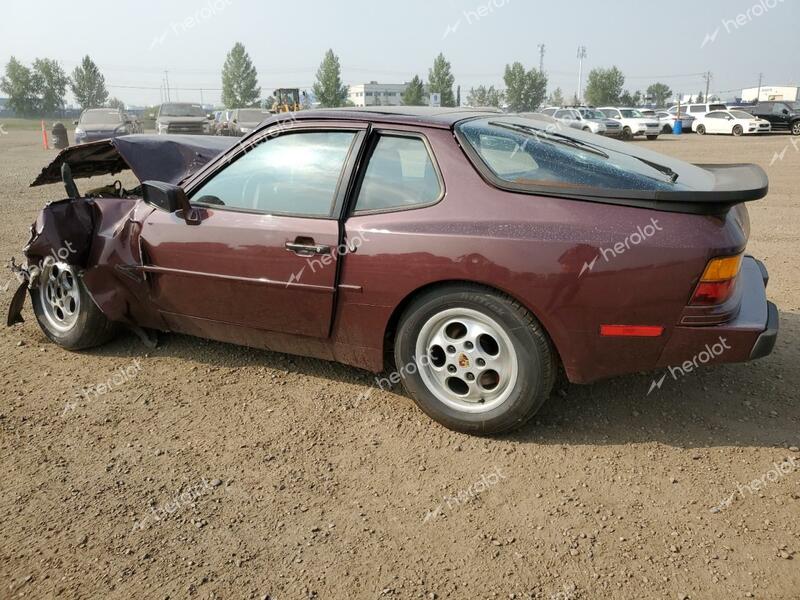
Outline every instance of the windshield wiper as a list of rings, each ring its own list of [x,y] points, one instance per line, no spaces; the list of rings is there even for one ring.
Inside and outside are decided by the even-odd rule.
[[[553,143],[564,145],[573,148],[585,151],[602,157],[608,159],[609,155],[603,151],[589,144],[559,133],[548,132],[534,128],[522,125],[499,123],[501,122],[489,122],[490,125],[518,132],[526,133]]]
[[[627,154],[630,156],[640,161],[654,169],[668,176],[673,184],[679,179],[679,174],[667,166],[658,164],[643,158],[633,155]]]

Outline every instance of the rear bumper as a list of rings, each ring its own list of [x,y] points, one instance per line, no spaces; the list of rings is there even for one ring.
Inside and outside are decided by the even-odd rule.
[[[779,316],[777,307],[766,299],[766,289],[769,279],[766,267],[752,256],[746,256],[743,262],[740,276],[741,304],[737,315],[730,321],[722,325],[697,327],[679,326],[675,328],[663,351],[656,367],[716,364],[743,362],[769,356],[775,345],[779,327]]]

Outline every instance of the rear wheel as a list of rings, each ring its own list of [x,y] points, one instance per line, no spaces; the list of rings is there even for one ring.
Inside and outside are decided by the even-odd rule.
[[[39,286],[32,290],[32,297],[34,312],[40,327],[45,335],[58,345],[71,350],[80,350],[100,345],[110,340],[115,334],[117,326],[106,318],[90,297],[75,267],[62,262],[46,261],[42,265]]]
[[[735,125],[732,130],[732,134],[735,136],[742,136],[744,132],[742,126],[740,125]]]
[[[696,133],[700,135],[705,135],[706,133],[706,129],[704,125],[701,124],[696,126]]]
[[[418,297],[402,316],[395,343],[395,362],[405,388],[421,409],[432,418],[450,429],[472,434],[495,434],[515,429],[530,420],[548,398],[556,375],[555,357],[548,337],[531,313],[511,298],[484,288],[465,284],[431,291]]]
[[[673,132],[673,128],[669,125],[664,125],[664,127],[662,129],[662,133],[665,134],[672,134]]]

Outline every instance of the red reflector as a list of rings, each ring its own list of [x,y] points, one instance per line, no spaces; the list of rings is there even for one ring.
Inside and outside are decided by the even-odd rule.
[[[663,332],[664,328],[660,326],[644,326],[622,325],[601,325],[600,332],[601,336],[606,336],[649,337],[659,337]]]
[[[726,281],[712,282],[703,282],[699,283],[691,300],[691,305],[716,305],[724,303],[731,295],[735,281],[735,279],[730,279]]]

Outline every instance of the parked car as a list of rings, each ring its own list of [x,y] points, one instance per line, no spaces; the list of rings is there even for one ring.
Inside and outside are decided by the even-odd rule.
[[[235,109],[231,112],[229,129],[230,135],[238,136],[242,136],[251,132],[263,121],[271,117],[273,113],[269,111],[256,108],[245,108],[243,109]]]
[[[140,129],[134,120],[120,109],[110,108],[97,108],[95,109],[87,109],[82,112],[79,119],[73,122],[76,126],[75,133],[75,144],[81,144],[102,139],[107,139],[129,134],[140,133]]]
[[[622,137],[622,125],[620,122],[613,119],[607,118],[603,112],[593,108],[587,107],[578,107],[577,109],[584,119],[592,121],[602,122],[606,128],[604,135],[617,138]]]
[[[390,374],[375,377],[381,390],[400,382],[424,412],[449,428],[479,434],[503,432],[526,424],[549,397],[559,370],[574,384],[648,370],[747,361],[770,354],[778,333],[778,310],[766,300],[767,268],[745,253],[750,229],[745,203],[767,195],[767,175],[758,165],[694,165],[628,144],[577,130],[549,131],[553,120],[479,111],[392,106],[386,108],[303,111],[288,125],[279,115],[263,123],[240,144],[221,138],[131,136],[62,151],[32,185],[63,181],[71,197],[48,204],[38,216],[17,275],[26,279],[11,300],[7,323],[19,323],[27,293],[43,334],[65,349],[80,350],[107,342],[123,324],[153,346],[157,331],[170,331],[341,362],[380,373],[390,356]],[[124,165],[141,181],[141,192],[98,198],[82,196],[73,178],[115,173]],[[71,252],[65,257],[59,252],[68,242]]]
[[[156,131],[159,135],[168,134],[200,135],[213,133],[212,129],[213,115],[207,114],[202,105],[193,103],[167,103],[160,105],[156,117]]]
[[[687,132],[692,131],[692,127],[695,120],[695,117],[683,113],[680,117],[676,114],[669,113],[668,111],[660,110],[655,113],[660,123],[662,133],[667,134],[673,133],[675,128],[675,124],[679,119],[681,122],[681,128],[682,132]]]
[[[670,114],[677,115],[679,107],[682,116],[685,114],[693,117],[698,118],[710,112],[720,110],[727,110],[727,105],[723,103],[692,103],[684,105],[674,105],[667,110]]]
[[[605,117],[601,120],[584,118],[579,110],[571,108],[564,108],[556,111],[553,118],[575,129],[597,134],[604,135],[606,132]]]
[[[621,138],[625,140],[630,140],[637,136],[645,136],[649,140],[656,140],[661,132],[661,128],[657,119],[645,117],[638,109],[631,108],[601,107],[599,110],[605,114],[607,118],[611,118],[620,122],[622,126],[622,131]]]
[[[748,107],[742,107],[742,110],[747,112],[759,118],[770,121],[772,131],[790,131],[794,135],[800,135],[800,102],[771,101],[769,102],[760,102],[754,106]]]
[[[698,118],[694,124],[694,131],[700,135],[709,134],[725,134],[737,136],[749,134],[768,133],[771,129],[770,123],[741,110],[721,110],[711,112]]]

